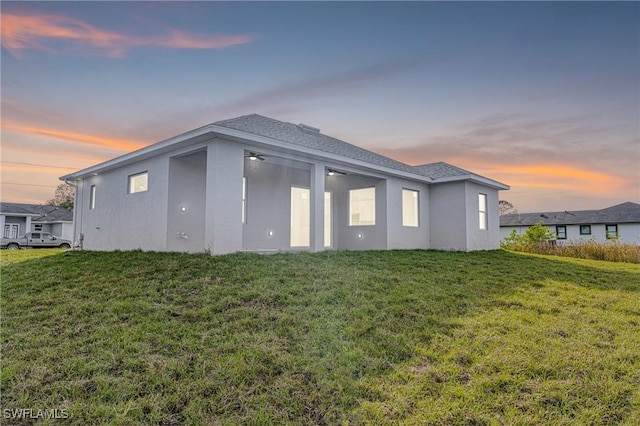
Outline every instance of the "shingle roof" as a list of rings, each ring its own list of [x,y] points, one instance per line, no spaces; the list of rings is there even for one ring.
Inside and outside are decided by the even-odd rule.
[[[16,203],[10,203],[2,202],[0,205],[0,214],[27,215],[36,217],[32,218],[32,222],[40,222],[44,223],[51,222],[73,222],[73,212],[63,208],[47,205],[40,205]]]
[[[473,173],[444,162],[436,162],[412,167],[419,173],[432,178],[433,179],[438,179],[450,177],[463,176],[467,176],[474,175]]]
[[[500,216],[500,226],[530,226],[540,222],[546,225],[598,224],[636,223],[640,223],[640,204],[629,202],[624,203],[600,210],[590,210],[576,211],[524,213],[520,214],[509,214]]]
[[[252,114],[227,120],[217,121],[215,125],[229,128],[290,143],[308,148],[314,149],[386,167],[411,173],[415,173],[413,167],[387,157],[383,156],[313,130],[310,126],[294,124],[273,119],[256,114]]]
[[[475,174],[443,162],[415,166],[411,166],[332,137],[322,134],[318,129],[302,124],[297,125],[292,123],[284,122],[256,114],[252,114],[230,119],[212,123],[219,126],[241,131],[282,141],[305,147],[322,151],[365,162],[430,178],[434,180],[449,177],[471,176],[481,177]]]
[[[176,144],[185,143],[210,132],[251,140],[254,135],[254,142],[266,143],[257,139],[260,137],[278,142],[282,142],[310,150],[324,152],[350,160],[354,160],[389,170],[399,171],[414,176],[423,182],[425,178],[433,182],[455,180],[473,180],[500,189],[509,189],[507,185],[442,162],[416,166],[412,166],[323,134],[317,129],[307,125],[284,122],[256,114],[251,114],[231,119],[222,120],[165,140],[94,166],[60,177],[61,180],[78,180],[97,173],[137,161],[141,158],[148,158],[160,152],[170,152]]]
[[[5,214],[14,214],[31,215],[40,214],[33,209],[33,205],[13,203],[8,203],[2,202],[0,205],[0,213]]]

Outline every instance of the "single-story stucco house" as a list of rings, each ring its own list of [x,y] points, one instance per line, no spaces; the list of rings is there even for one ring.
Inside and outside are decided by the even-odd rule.
[[[514,230],[519,234],[523,234],[528,227],[540,222],[549,228],[555,235],[559,243],[591,240],[602,242],[614,240],[623,243],[640,245],[640,203],[626,202],[621,204],[598,210],[569,211],[555,212],[543,212],[516,214],[509,214],[500,216],[501,237],[505,238]]]
[[[397,249],[486,250],[499,248],[498,191],[508,189],[507,185],[442,162],[415,166],[408,165],[323,134],[316,128],[302,124],[297,125],[253,114],[214,123],[165,140],[136,151],[60,178],[75,185],[75,243],[84,248],[94,250],[137,249],[160,251],[209,252],[216,254],[244,251],[259,251]]]
[[[3,231],[2,236],[6,238],[17,238],[28,232],[48,232],[60,238],[72,240],[74,235],[73,222],[73,212],[69,210],[55,206],[2,202],[0,205],[0,226]]]

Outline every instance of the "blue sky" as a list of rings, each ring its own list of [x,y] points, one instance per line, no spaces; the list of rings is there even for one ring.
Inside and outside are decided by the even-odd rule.
[[[52,167],[82,168],[208,123],[245,114],[258,113],[282,120],[313,125],[324,133],[411,164],[446,161],[513,186],[500,195],[521,211],[591,209],[626,201],[640,202],[640,3],[632,2],[258,2],[2,2],[2,201],[42,202],[51,197],[59,176],[73,170]]]

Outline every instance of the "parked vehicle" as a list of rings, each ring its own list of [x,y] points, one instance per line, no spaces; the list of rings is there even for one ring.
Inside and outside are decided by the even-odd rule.
[[[64,239],[60,239],[51,233],[45,232],[28,232],[23,237],[17,238],[1,238],[0,248],[5,249],[38,248],[62,248],[69,249],[72,245],[71,241]]]

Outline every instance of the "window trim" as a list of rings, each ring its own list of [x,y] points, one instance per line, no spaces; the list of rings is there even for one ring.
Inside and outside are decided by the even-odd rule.
[[[95,209],[96,195],[96,185],[92,185],[90,186],[89,203],[89,210],[91,210]]]
[[[247,189],[248,181],[247,177],[243,176],[242,197],[242,210],[241,219],[243,224],[247,224]]]
[[[20,235],[20,224],[18,223],[5,223],[4,225],[3,236],[5,238],[18,238]]]
[[[376,209],[377,205],[376,196],[376,186],[369,186],[371,187],[357,188],[353,188],[349,189],[349,226],[376,226]],[[364,190],[373,190],[373,206],[372,223],[365,223],[367,224],[359,223],[353,223],[353,208],[352,193],[356,191],[362,191]]]
[[[324,248],[330,249],[333,248],[333,193],[330,191],[324,191],[324,219],[323,240]],[[329,205],[327,210],[327,200]]]
[[[566,225],[556,225],[556,239],[561,240],[566,240],[567,238],[567,229]],[[560,230],[562,227],[564,236],[560,236]]]
[[[290,236],[289,241],[291,249],[302,249],[311,247],[311,190],[312,189],[300,186],[292,185],[290,191]],[[305,235],[301,234],[304,240],[304,244],[293,244],[294,242],[293,230],[294,224],[294,217],[293,213],[294,207],[294,201],[293,194],[295,190],[299,190],[304,191],[304,194],[306,194],[308,205],[308,215],[305,219],[308,223],[308,231]]]
[[[479,229],[483,231],[488,230],[488,198],[487,194],[479,193],[478,196],[478,219]],[[484,206],[482,205],[484,200]]]
[[[417,228],[420,227],[420,191],[408,188],[402,188],[402,201],[401,205],[402,211],[402,226],[405,227]],[[415,215],[415,224],[409,224],[405,223],[405,193],[411,193],[413,196],[415,193],[415,197],[412,197],[412,200],[415,199],[415,211],[413,212]]]
[[[592,233],[591,225],[589,224],[585,225],[579,225],[579,231],[580,235],[591,235]],[[583,229],[583,228],[585,228],[584,232]]]
[[[142,172],[137,173],[129,175],[128,176],[127,194],[133,194],[146,192],[148,191],[148,171],[144,171]],[[144,190],[139,190],[135,191],[131,190],[133,189],[132,180],[137,177],[144,176],[142,175],[147,175],[147,182]]]
[[[619,238],[618,224],[606,224],[605,227],[605,235],[606,239],[615,239]],[[615,232],[614,230],[613,234],[609,231],[608,227],[615,227]]]

